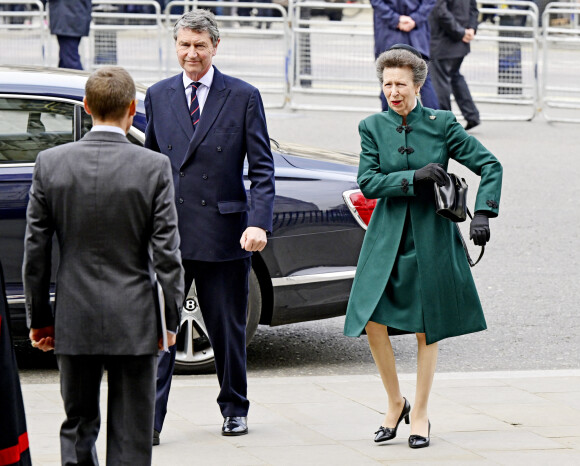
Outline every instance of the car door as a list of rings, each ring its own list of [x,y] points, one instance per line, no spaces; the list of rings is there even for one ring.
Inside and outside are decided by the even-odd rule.
[[[23,255],[26,207],[28,202],[28,196],[35,160],[40,151],[73,141],[79,137],[82,107],[75,101],[64,99],[23,95],[0,94],[0,259],[3,263],[9,304],[23,304],[21,272]]]

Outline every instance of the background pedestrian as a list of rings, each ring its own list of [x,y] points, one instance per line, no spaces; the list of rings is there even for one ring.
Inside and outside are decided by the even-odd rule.
[[[79,70],[83,69],[78,49],[82,37],[89,35],[91,19],[91,0],[49,0],[48,4],[49,8],[49,25],[51,33],[56,36],[59,44],[59,60],[58,67],[63,68],[77,69]]]
[[[451,110],[451,93],[453,93],[456,102],[463,116],[467,123],[465,129],[470,129],[480,124],[479,111],[474,103],[466,81],[460,70],[464,58],[470,51],[470,44],[476,35],[478,20],[478,10],[476,0],[438,0],[431,14],[429,20],[431,27],[431,66],[434,88],[439,102],[440,110]]]
[[[425,60],[429,60],[430,50],[430,28],[428,20],[429,15],[435,4],[436,0],[370,0],[373,8],[374,36],[374,46],[375,58],[395,44],[407,44],[419,50]],[[424,106],[436,109],[439,107],[436,95],[431,83],[430,77],[428,74],[426,80],[421,89],[421,99]],[[383,111],[387,111],[389,107],[382,91],[380,95]]]

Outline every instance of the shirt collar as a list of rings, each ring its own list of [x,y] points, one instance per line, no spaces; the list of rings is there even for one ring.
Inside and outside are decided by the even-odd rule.
[[[209,88],[210,88],[213,81],[214,73],[214,69],[213,65],[212,65],[205,75],[197,82],[199,82]],[[190,86],[193,81],[186,75],[185,71],[183,71],[182,74],[183,83],[185,90],[189,86]]]
[[[104,132],[109,132],[121,134],[121,135],[126,136],[126,134],[124,130],[119,127],[115,126],[107,125],[96,125],[91,128],[91,132],[99,131]]]

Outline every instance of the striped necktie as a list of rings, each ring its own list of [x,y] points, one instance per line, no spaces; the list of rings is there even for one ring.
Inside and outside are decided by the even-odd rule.
[[[192,82],[191,85],[192,90],[191,97],[190,105],[189,110],[190,108],[190,114],[194,130],[199,121],[200,117],[200,110],[199,101],[197,97],[197,90],[201,84],[200,82]]]

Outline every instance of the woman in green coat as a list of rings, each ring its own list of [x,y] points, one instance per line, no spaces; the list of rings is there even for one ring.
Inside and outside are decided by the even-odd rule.
[[[419,52],[407,45],[397,44],[377,58],[377,73],[390,110],[369,117],[360,123],[361,149],[358,182],[364,196],[377,201],[362,247],[345,320],[344,335],[357,337],[366,330],[371,351],[388,395],[388,408],[384,421],[375,435],[375,443],[395,438],[399,422],[411,420],[411,434],[408,443],[411,448],[428,447],[430,442],[430,425],[427,408],[437,357],[438,341],[446,338],[484,330],[486,325],[480,302],[461,241],[453,222],[435,213],[433,183],[444,184],[449,159],[454,159],[481,177],[475,204],[475,214],[470,227],[470,237],[478,245],[484,245],[489,239],[489,218],[497,217],[501,190],[502,167],[496,158],[475,138],[467,134],[451,112],[424,108],[416,98],[427,74],[427,66]],[[417,384],[413,410],[401,393],[389,334],[415,333],[418,341]]]

